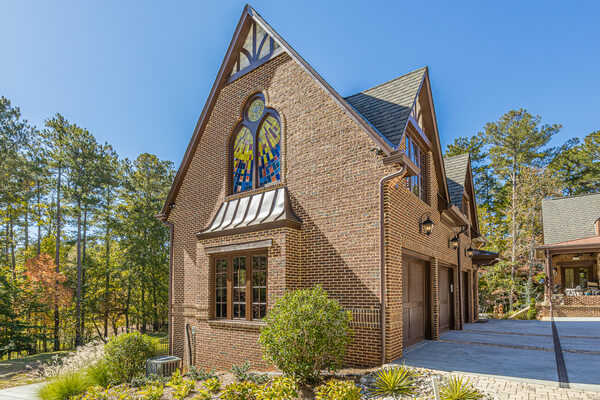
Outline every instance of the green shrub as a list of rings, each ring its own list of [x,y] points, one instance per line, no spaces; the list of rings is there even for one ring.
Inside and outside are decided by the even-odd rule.
[[[166,385],[174,389],[173,396],[176,400],[181,400],[187,397],[191,391],[195,388],[195,381],[187,379],[182,379],[180,382],[176,383],[172,381]]]
[[[251,367],[250,363],[246,360],[245,362],[239,365],[232,365],[231,369],[231,373],[236,377],[237,381],[242,382],[248,380],[249,375],[249,371]]]
[[[204,381],[208,379],[215,378],[217,378],[217,375],[214,370],[207,371],[201,367],[199,367],[191,366],[189,370],[188,375],[192,378],[199,381]]]
[[[333,379],[316,388],[316,393],[315,400],[360,400],[362,396],[359,388],[351,381],[341,381]]]
[[[176,369],[174,373],[173,373],[168,381],[167,385],[179,385],[183,383],[183,377],[179,369]]]
[[[106,387],[110,385],[111,381],[110,368],[108,364],[105,360],[101,360],[89,366],[86,371],[90,379],[97,385],[101,387]]]
[[[532,298],[530,303],[530,307],[527,313],[527,319],[532,320],[536,319],[537,315],[536,302],[534,298]]]
[[[161,376],[154,374],[148,376],[140,375],[133,378],[130,383],[130,386],[134,388],[140,388],[149,385],[160,385],[162,386],[169,382],[169,378]]]
[[[445,379],[440,388],[440,396],[441,400],[475,400],[480,399],[484,396],[471,385],[468,379],[466,381],[461,377],[451,377]]]
[[[144,373],[146,360],[156,354],[156,340],[149,337],[138,332],[133,332],[119,335],[111,339],[105,346],[105,360],[110,366],[110,372],[111,380],[117,384],[128,382],[133,378]]]
[[[212,395],[211,392],[205,389],[200,389],[202,390],[198,390],[198,394],[194,397],[194,400],[210,400],[212,399]]]
[[[247,381],[243,382],[239,382],[233,383],[229,385],[223,390],[221,394],[220,399],[225,400],[255,400],[256,398],[255,394],[259,391],[259,386],[252,382]]]
[[[274,365],[285,374],[306,382],[314,382],[318,380],[319,375],[322,370],[334,371],[339,368],[343,359],[347,345],[351,342],[352,331],[350,326],[351,318],[351,313],[343,310],[337,301],[329,298],[323,287],[317,286],[311,289],[291,291],[286,293],[277,300],[265,319],[266,324],[260,335],[259,342],[263,347],[265,360]]]
[[[162,384],[148,384],[142,388],[142,390],[138,392],[139,400],[160,400],[162,397],[164,392],[164,388]]]
[[[39,397],[43,400],[67,400],[72,396],[76,396],[84,393],[93,383],[86,373],[80,371],[78,372],[70,372],[59,375],[53,378],[47,383],[41,387],[38,393]]]
[[[377,396],[392,396],[413,395],[416,389],[414,378],[416,374],[413,370],[404,366],[398,366],[400,367],[385,368],[378,370],[375,376],[374,387],[371,392]]]
[[[217,393],[220,391],[221,387],[221,383],[218,377],[214,377],[216,378],[212,378],[205,380],[203,384],[206,389],[213,393]]]
[[[270,385],[264,384],[256,393],[257,400],[293,400],[298,398],[298,388],[296,382],[292,379],[288,377],[279,377],[274,379]]]

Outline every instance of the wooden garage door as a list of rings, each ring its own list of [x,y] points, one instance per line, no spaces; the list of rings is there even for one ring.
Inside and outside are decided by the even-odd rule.
[[[444,331],[449,330],[453,322],[454,309],[453,305],[452,290],[451,286],[453,282],[453,271],[449,268],[440,268],[439,273],[439,291],[440,313],[440,331]]]
[[[426,333],[428,313],[427,300],[428,293],[427,288],[427,278],[426,263],[422,261],[404,258],[403,266],[403,340],[404,346],[409,346],[420,341],[425,339]]]
[[[470,284],[468,276],[468,272],[464,271],[462,274],[463,277],[462,282],[462,296],[461,294],[462,299],[463,319],[463,323],[471,323],[470,313],[469,294],[470,288]]]

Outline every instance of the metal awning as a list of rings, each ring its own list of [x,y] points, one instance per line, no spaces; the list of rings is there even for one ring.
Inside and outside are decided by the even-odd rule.
[[[275,189],[223,202],[216,215],[208,228],[196,234],[199,239],[211,237],[241,233],[253,231],[270,229],[287,226],[296,228],[300,227],[301,221],[295,214],[292,209],[287,190],[285,186]]]

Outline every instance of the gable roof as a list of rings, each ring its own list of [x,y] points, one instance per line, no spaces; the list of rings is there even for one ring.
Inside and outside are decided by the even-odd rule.
[[[414,105],[423,82],[427,67],[423,67],[416,70],[356,94],[346,97],[346,100],[388,140],[392,146],[397,147],[400,143],[408,121],[410,113]]]
[[[456,205],[460,210],[462,206],[463,194],[464,193],[470,159],[469,152],[455,156],[449,157],[444,157],[444,164],[447,184],[451,203]]]
[[[548,199],[542,200],[542,214],[544,243],[545,245],[591,237],[596,235],[594,224],[596,220],[600,217],[600,194],[590,194],[577,196]]]
[[[205,126],[216,101],[217,96],[221,89],[227,81],[227,75],[237,58],[237,51],[242,45],[245,38],[243,32],[253,20],[260,25],[281,47],[292,59],[296,61],[337,104],[378,144],[387,156],[395,150],[384,135],[383,135],[368,121],[359,113],[338,93],[266,22],[252,7],[246,5],[243,11],[223,61],[204,107],[200,116],[189,144],[162,209],[156,217],[163,220],[167,219],[185,175],[188,169],[203,132]]]

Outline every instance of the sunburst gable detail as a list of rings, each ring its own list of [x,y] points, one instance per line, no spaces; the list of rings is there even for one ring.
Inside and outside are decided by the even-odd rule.
[[[271,58],[280,47],[278,43],[256,22],[252,21],[245,40],[236,57],[230,76],[230,78],[237,77],[254,68],[254,67]]]

